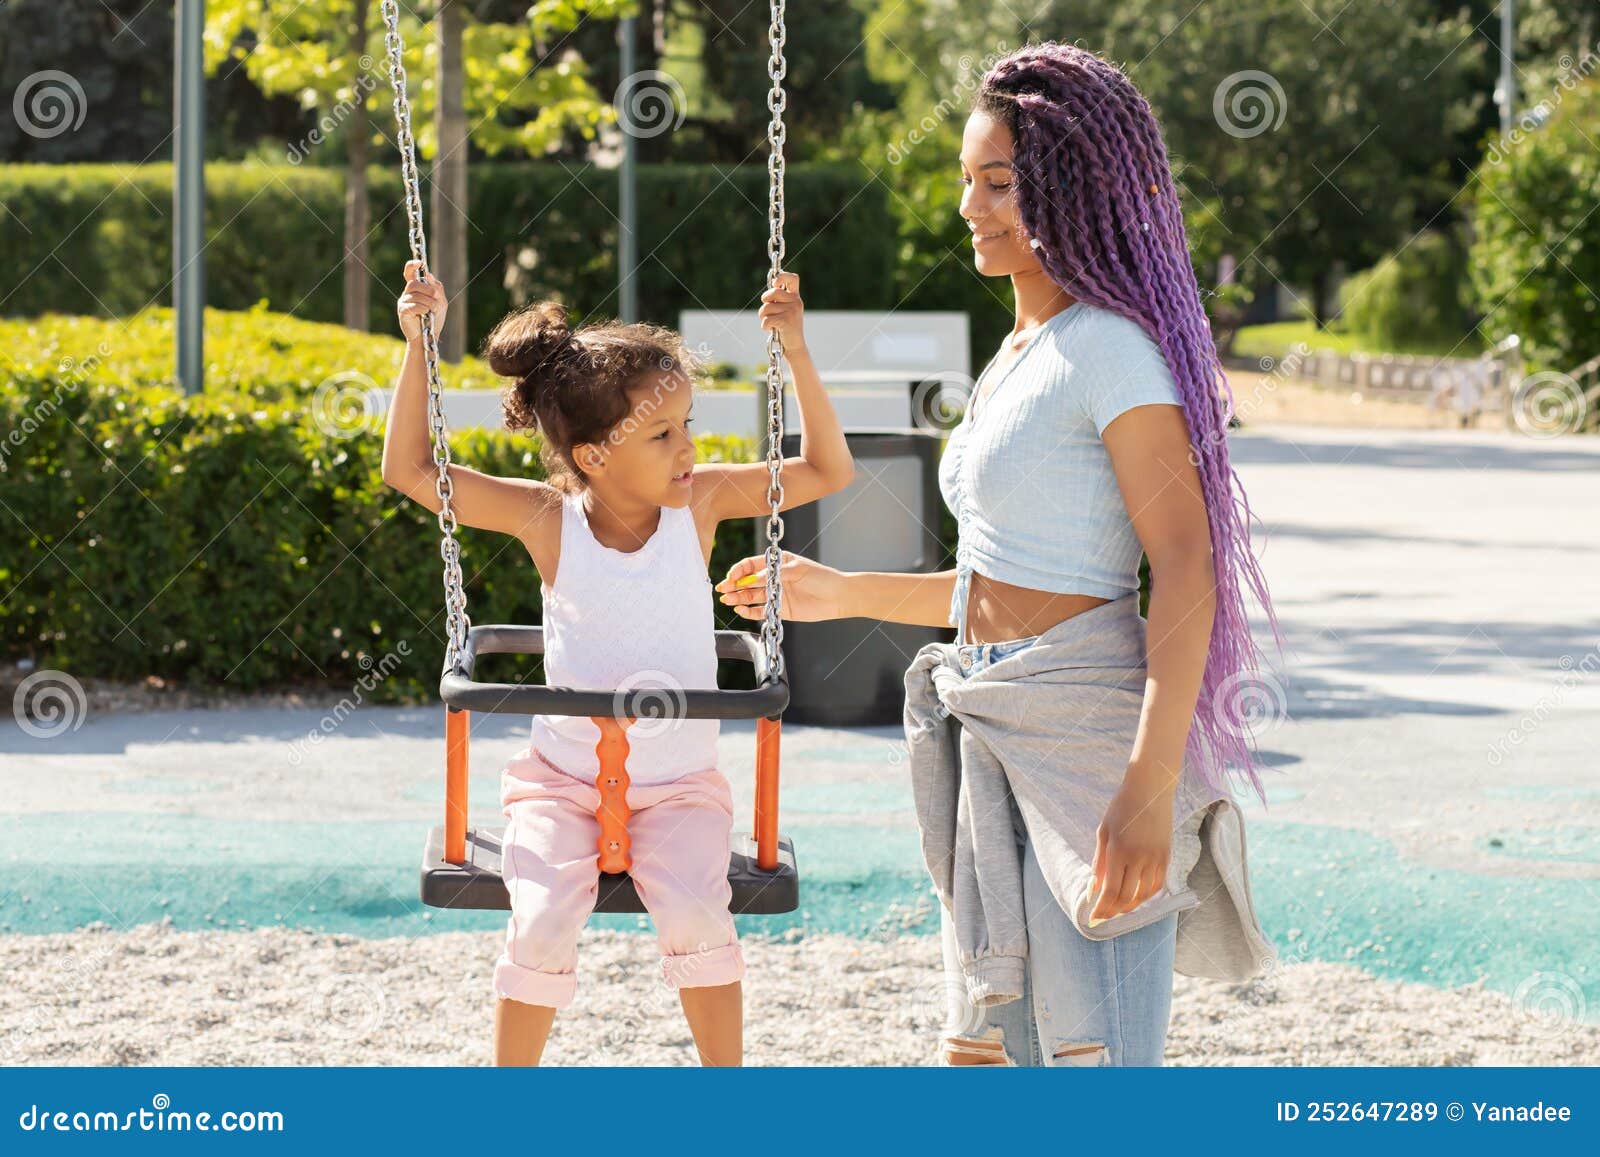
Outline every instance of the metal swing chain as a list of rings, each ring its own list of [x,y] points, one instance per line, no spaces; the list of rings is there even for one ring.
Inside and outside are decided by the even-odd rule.
[[[420,319],[428,381],[429,415],[438,494],[447,624],[446,670],[456,670],[470,626],[462,577],[456,519],[451,504],[450,455],[439,374],[437,343],[430,313]],[[767,595],[761,635],[770,677],[783,679],[781,599],[782,478],[784,423],[782,341],[775,330],[769,332],[767,369],[769,506],[766,555]],[[768,95],[769,189],[768,289],[776,285],[784,257],[784,196],[785,90],[786,0],[769,0],[769,76],[773,83]],[[426,276],[427,261],[418,169],[416,165],[396,0],[382,0],[381,5],[405,191],[411,251]]]
[[[438,516],[446,612],[447,641],[444,670],[457,672],[470,627],[460,561],[460,546],[456,536],[457,522],[452,506],[451,462],[439,371],[437,341],[431,312],[421,316],[421,329],[428,384],[428,407],[433,455],[436,468],[436,489],[441,505]],[[426,277],[428,271],[419,174],[416,162],[399,27],[399,9],[396,0],[382,0],[381,6],[397,130],[397,144],[400,151],[412,257],[420,264],[420,276]]]
[[[781,473],[783,460],[784,404],[783,346],[776,328],[768,332],[766,381],[768,410],[767,449],[769,516],[767,525],[766,568],[766,601],[760,636],[771,679],[784,679],[785,672],[782,652],[781,575],[783,520],[780,514],[784,494]],[[769,223],[767,288],[774,288],[785,257],[784,158],[786,97],[783,84],[786,73],[785,45],[786,41],[786,0],[769,0],[770,14],[769,34],[770,52],[768,71],[772,84],[767,103],[771,116],[768,128],[769,156]]]

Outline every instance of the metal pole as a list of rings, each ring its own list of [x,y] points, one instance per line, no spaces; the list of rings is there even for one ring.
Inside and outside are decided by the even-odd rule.
[[[630,130],[629,116],[620,117],[623,136],[623,149],[619,180],[619,213],[620,221],[618,263],[619,316],[624,323],[638,321],[637,269],[638,265],[636,187],[636,138]],[[623,87],[635,71],[635,18],[626,16],[619,23],[620,74]]]
[[[204,172],[204,83],[203,58],[204,0],[177,0],[175,46],[173,240],[175,332],[177,377],[186,394],[203,391],[203,311],[205,299],[203,250]]]
[[[1500,49],[1501,61],[1499,90],[1500,104],[1500,122],[1502,138],[1507,137],[1511,133],[1516,101],[1516,82],[1514,72],[1515,31],[1514,24],[1513,0],[1501,0],[1501,36]]]

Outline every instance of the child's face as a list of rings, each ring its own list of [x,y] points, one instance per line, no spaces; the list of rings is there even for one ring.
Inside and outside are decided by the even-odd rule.
[[[612,429],[603,442],[579,448],[576,456],[593,482],[598,482],[630,497],[664,506],[683,507],[689,503],[696,451],[689,428],[694,383],[679,371],[647,374],[629,390],[631,409],[629,415]]]

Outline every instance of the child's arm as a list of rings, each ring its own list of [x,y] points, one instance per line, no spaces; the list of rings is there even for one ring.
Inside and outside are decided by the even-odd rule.
[[[799,456],[784,459],[782,480],[784,495],[780,510],[808,503],[845,488],[854,477],[854,464],[843,431],[806,346],[803,331],[803,303],[798,293],[798,275],[786,272],[780,275],[777,287],[764,292],[759,317],[765,329],[777,329],[793,374],[796,400],[801,418],[801,443]],[[695,505],[702,508],[711,522],[759,516],[770,512],[768,468],[764,462],[739,464],[699,464],[694,469]]]
[[[437,468],[434,461],[429,431],[427,374],[421,334],[421,316],[432,311],[436,334],[442,327],[448,302],[441,284],[430,275],[428,281],[415,280],[417,262],[406,263],[406,290],[397,303],[397,312],[407,343],[403,366],[388,413],[382,463],[382,481],[438,514],[442,505],[436,489]],[[527,542],[538,564],[544,557],[539,550],[549,518],[560,509],[559,493],[545,482],[494,476],[451,462],[452,511],[460,524],[505,533]]]

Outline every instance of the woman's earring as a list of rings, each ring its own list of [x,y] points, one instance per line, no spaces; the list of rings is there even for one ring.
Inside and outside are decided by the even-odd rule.
[[[1042,246],[1038,238],[1033,238],[1029,242],[1030,249],[1039,250]]]

